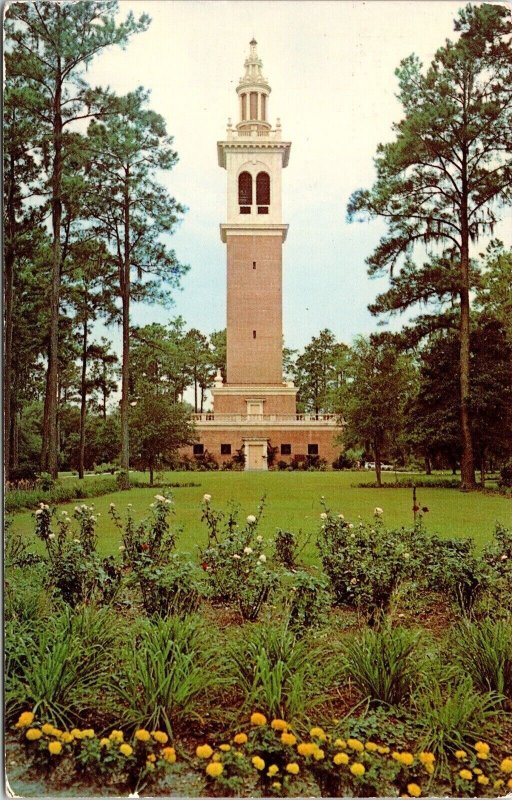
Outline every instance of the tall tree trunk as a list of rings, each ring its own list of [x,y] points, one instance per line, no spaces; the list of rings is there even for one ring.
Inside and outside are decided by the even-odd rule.
[[[150,486],[152,487],[154,483],[154,472],[153,463],[151,462],[149,466],[149,472]]]
[[[80,434],[79,457],[79,479],[84,479],[85,447],[85,436],[86,414],[86,381],[87,359],[87,351],[88,321],[86,315],[83,325],[82,354],[81,376],[80,395],[81,399],[80,414]],[[87,292],[86,294],[85,302],[87,302]]]
[[[196,414],[198,411],[198,387],[197,376],[195,370],[194,371],[194,410]]]
[[[425,471],[427,475],[431,475],[432,473],[431,460],[429,455],[425,453]]]
[[[485,448],[482,448],[480,463],[480,484],[482,488],[485,488],[486,470],[486,459]]]
[[[50,322],[48,376],[46,391],[46,412],[43,433],[43,470],[47,471],[56,479],[58,475],[57,404],[58,378],[58,334],[61,263],[61,244],[60,240],[62,212],[62,172],[63,166],[61,97],[62,85],[60,61],[59,57],[58,61],[53,104],[53,145],[54,153],[52,179],[52,227],[53,237],[52,260],[52,273],[50,295]]]
[[[470,323],[469,270],[469,241],[468,218],[467,158],[467,154],[464,148],[462,158],[461,232],[461,257],[460,264],[461,278],[460,301],[460,381],[462,452],[461,459],[461,491],[469,491],[475,489],[475,475],[469,405],[470,401]]]
[[[13,410],[12,375],[12,344],[14,288],[13,284],[14,262],[14,242],[16,226],[16,220],[14,200],[15,178],[15,164],[14,153],[10,154],[7,186],[8,190],[6,199],[7,223],[4,272],[4,301],[5,305],[4,360],[4,480],[9,481],[12,467],[12,429],[14,421],[12,415]]]
[[[121,287],[122,299],[122,378],[121,415],[121,470],[125,473],[123,488],[129,488],[129,374],[130,362],[129,355],[130,333],[130,321],[129,317],[130,305],[130,241],[129,170],[128,166],[125,171],[124,198],[124,246]]]
[[[203,386],[201,386],[200,405],[200,411],[201,415],[203,413],[204,405],[204,398],[205,390]]]
[[[376,442],[374,445],[374,450],[375,466],[377,486],[380,487],[382,486],[381,473],[381,454],[380,447]]]

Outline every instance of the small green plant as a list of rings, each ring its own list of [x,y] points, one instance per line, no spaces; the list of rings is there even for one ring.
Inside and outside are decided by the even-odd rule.
[[[329,666],[326,661],[325,649],[311,644],[303,639],[299,640],[285,623],[271,625],[259,623],[248,630],[244,630],[240,639],[232,645],[227,654],[227,667],[244,691],[246,708],[258,707],[271,714],[291,718],[302,716],[323,700],[323,688],[329,680]]]
[[[445,682],[438,680],[430,682],[415,698],[417,724],[421,734],[421,746],[437,754],[441,759],[445,759],[447,754],[463,749],[466,743],[491,738],[495,720],[501,704],[501,697],[493,692],[482,694],[475,690],[471,677],[452,676]]]
[[[63,613],[39,624],[34,630],[26,626],[22,631],[18,629],[18,640],[9,634],[8,647],[9,668],[6,673],[6,690],[9,700],[9,715],[28,707],[45,716],[53,723],[64,724],[78,719],[96,704],[98,694],[104,691],[111,668],[109,653],[112,651],[119,627],[108,609],[87,608],[76,614],[65,606]]]
[[[342,671],[345,676],[349,677],[365,699],[369,699],[373,703],[381,703],[392,706],[406,703],[424,674],[428,663],[421,645],[420,633],[402,628],[392,628],[389,624],[375,630],[367,629],[356,635],[344,646],[342,661]]]
[[[206,699],[210,691],[215,695],[226,684],[219,649],[213,646],[206,629],[196,617],[181,618],[175,617],[167,619],[140,620],[138,628],[121,653],[121,664],[110,690],[119,702],[119,716],[122,721],[131,725],[142,725],[150,729],[162,728],[172,735],[176,722],[201,717],[205,712]]]
[[[508,619],[495,621],[487,619],[477,622],[463,620],[453,631],[449,643],[451,659],[460,666],[463,672],[471,677],[474,687],[482,693],[492,691],[499,695],[505,696],[512,700],[512,620],[509,616]]]

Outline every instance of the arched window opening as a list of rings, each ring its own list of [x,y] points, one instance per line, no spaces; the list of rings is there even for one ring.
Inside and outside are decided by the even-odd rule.
[[[258,96],[256,92],[250,92],[250,120],[257,120],[257,98]]]
[[[267,172],[261,172],[257,174],[256,183],[256,201],[258,208],[258,214],[268,214],[268,207],[270,204],[270,178]]]
[[[238,180],[238,193],[240,209],[241,214],[251,214],[252,196],[252,177],[250,173],[245,171],[240,174]]]

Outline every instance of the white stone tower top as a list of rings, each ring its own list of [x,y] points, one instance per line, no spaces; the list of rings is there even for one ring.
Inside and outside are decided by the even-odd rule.
[[[271,90],[267,80],[262,73],[262,62],[257,53],[257,41],[253,38],[250,43],[250,56],[244,61],[245,75],[240,80],[237,89],[238,94],[253,87],[258,90],[265,88],[268,95]]]

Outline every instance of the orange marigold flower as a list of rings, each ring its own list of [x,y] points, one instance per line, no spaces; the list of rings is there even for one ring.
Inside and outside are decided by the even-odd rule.
[[[235,735],[233,741],[237,744],[245,744],[248,740],[248,736],[244,733],[242,732]]]
[[[34,712],[26,711],[21,713],[19,717],[15,727],[19,728],[26,727],[31,725],[35,717]]]
[[[263,714],[258,712],[255,712],[251,715],[250,720],[251,724],[255,726],[263,726],[267,724],[267,719]]]
[[[422,792],[421,788],[418,784],[414,783],[411,783],[407,785],[407,789],[410,796],[415,797],[420,797]]]
[[[295,742],[297,741],[296,737],[292,734],[287,732],[283,732],[280,738],[281,738],[281,742],[286,745],[292,746],[297,743]]]
[[[277,731],[287,731],[288,729],[288,723],[284,720],[277,718],[271,721],[271,728]]]
[[[176,762],[176,750],[172,747],[165,747],[162,751],[161,755],[164,760],[172,764]]]

